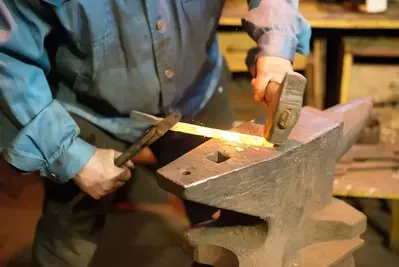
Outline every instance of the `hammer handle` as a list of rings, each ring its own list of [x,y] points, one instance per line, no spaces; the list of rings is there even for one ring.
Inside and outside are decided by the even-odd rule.
[[[278,106],[280,100],[281,94],[281,84],[273,81],[270,81],[267,86],[265,92],[265,99],[264,101],[266,104],[268,115],[270,111],[273,115],[276,110]]]
[[[273,129],[275,122],[275,114],[277,110],[280,101],[281,93],[282,89],[280,84],[276,82],[272,81],[270,81],[267,86],[265,92],[265,98],[264,103],[265,101],[267,115],[267,119],[265,123],[264,136],[266,137],[272,135],[271,131],[273,131]]]

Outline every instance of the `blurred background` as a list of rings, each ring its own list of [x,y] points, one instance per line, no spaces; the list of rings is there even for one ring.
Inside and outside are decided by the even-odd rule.
[[[334,187],[334,195],[346,201],[367,215],[368,221],[368,229],[364,235],[365,245],[355,253],[357,267],[370,267],[380,265],[386,267],[399,267],[399,176],[397,159],[399,130],[399,0],[300,0],[300,11],[312,26],[311,52],[309,56],[296,55],[294,69],[307,77],[308,83],[304,101],[306,105],[322,110],[338,103],[342,103],[362,96],[373,95],[375,100],[373,117],[354,150],[354,156],[339,163],[342,168],[337,172]],[[40,213],[43,192],[39,181],[23,176],[19,181],[12,181],[7,187],[16,189],[6,194],[0,193],[0,266],[26,266],[30,256],[29,252],[36,222]],[[237,125],[260,116],[264,113],[264,106],[253,104],[250,78],[244,61],[247,53],[255,44],[241,28],[241,18],[247,9],[247,0],[226,0],[218,32],[220,47],[231,70],[232,80],[231,98],[237,113],[236,121]],[[8,129],[0,132],[0,147],[13,137],[12,126],[0,115],[0,129]],[[23,190],[19,191],[19,183],[24,184]]]

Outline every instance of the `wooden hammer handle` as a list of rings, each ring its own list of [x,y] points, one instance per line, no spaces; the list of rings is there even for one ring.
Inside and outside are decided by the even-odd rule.
[[[268,114],[269,114],[270,111],[273,115],[278,106],[280,100],[281,92],[281,84],[273,81],[270,81],[267,86],[265,90],[265,97],[264,102],[265,102]]]

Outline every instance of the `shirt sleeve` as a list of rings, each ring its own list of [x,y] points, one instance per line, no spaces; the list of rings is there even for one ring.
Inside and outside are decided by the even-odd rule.
[[[23,172],[30,172],[38,170],[47,175],[57,179],[62,183],[66,182],[76,175],[94,154],[95,148],[79,138],[80,129],[67,111],[53,96],[46,78],[50,65],[44,45],[44,40],[51,28],[33,7],[32,1],[17,1],[5,0],[0,2],[0,105],[3,110],[12,120],[18,124],[19,132],[3,152],[4,159]]]
[[[298,10],[298,0],[248,0],[249,10],[247,14],[242,20],[242,24],[244,29],[257,44],[257,48],[251,52],[256,58],[262,55],[283,57],[293,62],[294,58],[296,52],[306,55],[309,53],[310,40],[311,36],[311,27]]]

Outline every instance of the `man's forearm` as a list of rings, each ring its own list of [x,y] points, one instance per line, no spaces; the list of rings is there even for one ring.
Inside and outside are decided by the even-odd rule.
[[[44,46],[44,40],[51,29],[46,20],[41,18],[33,9],[31,3],[27,1],[17,1],[5,0],[0,2],[0,53],[0,106],[5,108],[21,129],[3,153],[5,160],[20,170],[28,172],[39,170],[46,174],[53,173],[59,178],[61,182],[65,182],[72,178],[87,162],[94,153],[95,148],[78,138],[80,129],[69,114],[59,102],[54,99],[45,75],[50,65]]]
[[[248,1],[249,7],[249,11],[242,21],[244,28],[252,38],[258,43],[258,55],[277,56],[293,61],[296,51],[304,54],[308,53],[309,42],[310,38],[310,28],[305,19],[298,13],[298,0],[255,0]]]

